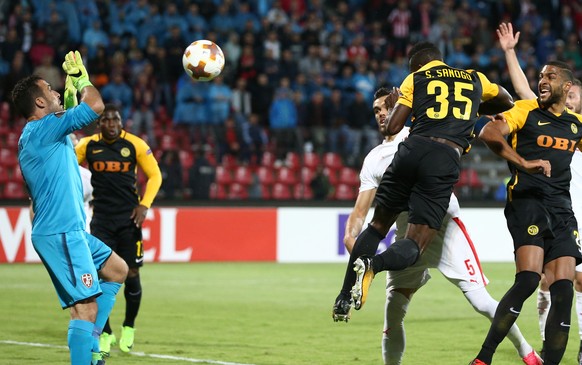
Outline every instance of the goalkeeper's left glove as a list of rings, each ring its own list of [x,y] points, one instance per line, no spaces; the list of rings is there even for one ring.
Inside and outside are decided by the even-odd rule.
[[[72,52],[71,51],[66,54],[62,67],[66,74],[69,75],[75,88],[79,91],[82,91],[83,88],[87,86],[93,86],[89,79],[89,76],[85,67],[79,51]]]
[[[65,88],[63,98],[63,106],[65,110],[66,110],[78,105],[77,93],[77,89],[74,86],[71,78],[68,74],[66,77],[65,84]]]

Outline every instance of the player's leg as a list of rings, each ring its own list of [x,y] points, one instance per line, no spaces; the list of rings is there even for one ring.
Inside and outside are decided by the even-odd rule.
[[[94,333],[95,339],[95,346],[104,357],[109,356],[110,349],[108,344],[104,344],[103,349],[101,345],[104,341],[101,337],[111,311],[115,303],[117,294],[121,286],[127,275],[128,268],[125,262],[103,242],[88,233],[87,238],[92,254],[94,265],[98,269],[100,280],[100,286],[103,294],[97,298],[98,311],[96,316]]]
[[[576,266],[575,284],[574,282],[575,290],[576,308],[578,324],[578,328],[580,339],[580,345],[577,357],[578,364],[582,364],[582,264]]]
[[[139,272],[141,267],[143,266],[144,252],[141,229],[135,226],[132,221],[128,221],[128,224],[120,230],[118,238],[119,245],[118,251],[129,267],[129,272],[125,281],[124,294],[126,305],[124,319],[119,340],[119,347],[122,352],[129,352],[132,348],[134,343],[135,325],[135,320],[138,314],[142,297],[142,287]]]
[[[411,297],[416,289],[395,289],[387,292],[385,307],[385,311],[384,326],[382,340],[382,354],[385,365],[400,365],[404,354],[406,343],[406,338],[404,326],[404,319],[407,312]]]
[[[562,256],[545,263],[544,270],[549,286],[551,298],[551,304],[546,324],[545,332],[546,336],[544,360],[544,364],[549,365],[559,364],[565,351],[568,339],[571,317],[571,311],[573,295],[573,279],[575,275],[575,258],[570,256]]]
[[[539,246],[527,245],[517,247],[516,254],[516,262],[517,272],[513,286],[507,292],[498,304],[491,326],[477,358],[486,364],[490,364],[494,353],[501,342],[507,335],[509,331],[517,319],[525,301],[537,289],[539,282],[544,253],[543,249]]]
[[[539,323],[540,332],[542,343],[541,355],[544,356],[545,350],[545,328],[548,314],[551,302],[549,288],[546,281],[545,277],[542,273],[542,279],[541,279],[537,297],[537,304]]]
[[[397,213],[389,211],[379,204],[375,209],[372,221],[368,226],[357,238],[349,258],[345,273],[341,291],[335,301],[332,315],[335,321],[342,320],[348,321],[349,317],[349,311],[351,308],[351,291],[352,287],[356,281],[357,274],[354,270],[354,262],[361,256],[371,256],[375,254],[378,248],[380,241],[385,238],[390,228],[396,219]]]

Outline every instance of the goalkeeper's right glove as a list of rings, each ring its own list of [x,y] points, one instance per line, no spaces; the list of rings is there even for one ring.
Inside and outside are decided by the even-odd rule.
[[[79,51],[69,51],[65,57],[65,61],[63,62],[62,67],[66,74],[70,76],[72,82],[74,87],[80,92],[84,87],[89,86],[93,86],[89,79],[89,77],[80,54]]]
[[[71,76],[67,75],[66,78],[65,83],[65,87],[63,99],[63,106],[65,110],[66,110],[78,105],[77,93],[77,89],[74,87]]]

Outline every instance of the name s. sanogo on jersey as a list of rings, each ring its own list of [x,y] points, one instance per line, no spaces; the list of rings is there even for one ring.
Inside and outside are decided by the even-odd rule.
[[[121,131],[120,137],[112,143],[107,143],[97,134],[81,139],[76,148],[77,157],[79,164],[87,162],[87,166],[92,173],[91,183],[94,189],[94,215],[106,215],[109,219],[118,216],[128,217],[134,208],[140,203],[139,193],[136,184],[137,180],[136,176],[138,165],[149,177],[157,171],[157,163],[148,145],[141,139],[125,131]],[[153,201],[154,196],[147,196],[147,190],[141,202],[149,207]]]
[[[522,100],[515,103],[515,107],[504,113],[510,131],[508,142],[516,152],[522,156],[528,156],[529,160],[541,159],[548,160],[551,165],[551,177],[546,177],[542,174],[532,174],[519,170],[513,165],[509,164],[512,176],[507,186],[509,199],[517,198],[524,195],[542,198],[545,205],[570,208],[570,183],[571,177],[570,166],[572,157],[582,138],[582,116],[567,109],[560,115],[556,115],[546,110],[540,108],[537,100]]]
[[[499,89],[497,85],[489,81],[486,76],[477,71],[453,68],[440,61],[431,61],[407,77],[401,85],[401,95],[398,102],[413,109],[412,124],[410,135],[417,135],[442,138],[455,142],[467,152],[470,146],[470,140],[474,137],[473,130],[481,101],[490,99],[498,95]]]

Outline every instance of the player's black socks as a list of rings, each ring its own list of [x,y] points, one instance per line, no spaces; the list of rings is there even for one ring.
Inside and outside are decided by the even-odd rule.
[[[418,244],[413,240],[409,238],[398,240],[392,244],[389,248],[380,254],[375,256],[372,261],[372,266],[374,273],[389,270],[402,270],[414,264],[418,259],[420,255],[420,250]]]
[[[571,313],[573,297],[573,284],[571,280],[563,279],[555,282],[550,286],[551,304],[546,323],[545,332],[546,336],[544,365],[557,365],[564,354],[568,340],[571,318]]]
[[[112,334],[112,330],[109,322],[109,318],[108,318],[104,327],[102,333]]]
[[[516,320],[526,299],[537,289],[541,277],[538,273],[530,271],[523,271],[515,275],[515,283],[506,293],[499,303],[489,331],[480,352],[476,358],[488,364],[491,363],[493,355],[501,341],[505,338],[509,330]],[[546,331],[546,346],[548,336]]]
[[[351,297],[350,292],[356,280],[356,274],[353,269],[355,260],[361,256],[371,256],[375,254],[378,248],[380,241],[385,238],[382,234],[369,224],[368,226],[358,237],[351,252],[345,275],[343,284],[340,295],[347,299]]]
[[[126,301],[126,308],[125,319],[123,325],[124,326],[134,327],[134,323],[138,313],[141,301],[142,291],[140,279],[139,275],[132,277],[128,277],[125,282],[124,294]]]

